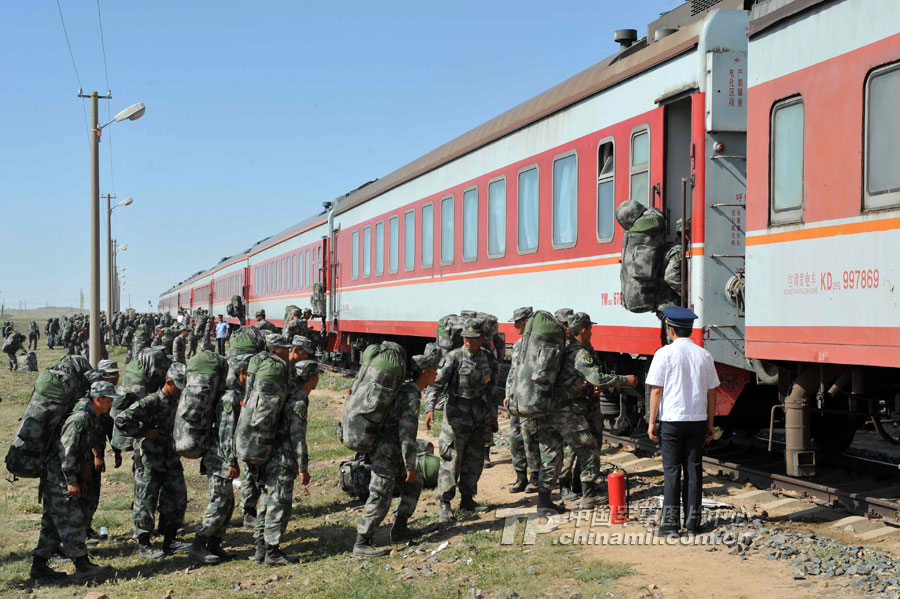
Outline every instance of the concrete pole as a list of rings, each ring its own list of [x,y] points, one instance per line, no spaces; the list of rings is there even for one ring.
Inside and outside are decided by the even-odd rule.
[[[113,281],[114,276],[113,265],[113,248],[111,244],[111,205],[110,207],[111,194],[107,194],[106,199],[106,209],[107,221],[106,225],[107,233],[107,320],[110,324],[114,310]]]
[[[90,219],[91,242],[90,285],[90,323],[89,360],[92,367],[96,368],[101,357],[100,300],[100,269],[99,212],[99,147],[100,133],[98,119],[98,91],[92,91],[90,96],[91,100],[90,159]]]

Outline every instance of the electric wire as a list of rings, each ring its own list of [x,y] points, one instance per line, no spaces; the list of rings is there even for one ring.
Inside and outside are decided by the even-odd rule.
[[[68,50],[79,87],[79,93],[83,90],[83,86],[81,82],[76,63],[69,39],[61,7],[59,0],[56,0],[57,5],[60,18]],[[88,142],[90,145],[90,128],[89,128],[84,99],[82,99],[82,106],[85,128],[88,135]]]

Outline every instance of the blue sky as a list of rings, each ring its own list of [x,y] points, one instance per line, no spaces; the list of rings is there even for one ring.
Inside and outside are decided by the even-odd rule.
[[[647,24],[681,0],[460,1],[447,3],[154,0],[150,2],[100,0],[112,99],[110,114],[141,100],[148,113],[138,121],[113,124],[105,130],[101,147],[101,192],[136,198],[133,205],[115,210],[113,234],[129,247],[118,260],[126,269],[122,301],[142,310],[169,286],[266,236],[308,216],[324,202],[387,173],[614,53],[613,30],[630,26],[644,36]],[[79,290],[89,291],[89,158],[84,108],[54,0],[0,3],[0,107],[4,142],[0,146],[0,290],[7,307],[78,304]],[[95,0],[59,0],[84,91],[106,89]],[[108,112],[105,100],[100,106],[101,122]],[[115,183],[110,178],[110,145]]]

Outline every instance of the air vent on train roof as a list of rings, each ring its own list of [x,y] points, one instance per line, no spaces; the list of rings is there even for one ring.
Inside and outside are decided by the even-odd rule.
[[[637,40],[637,31],[633,29],[622,29],[617,31],[616,29],[614,37],[615,41],[620,44],[622,50],[628,48]]]

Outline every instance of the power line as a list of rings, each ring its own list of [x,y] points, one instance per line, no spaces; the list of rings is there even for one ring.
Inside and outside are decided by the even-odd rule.
[[[112,95],[109,81],[107,59],[105,49],[105,45],[100,4],[100,0],[97,0],[98,21],[99,27],[101,45],[108,96]],[[114,167],[112,142],[111,137],[111,131],[107,131],[107,137],[109,146],[110,176],[110,187],[114,196],[116,193],[114,179]],[[111,99],[107,100],[107,120],[110,121],[112,120],[110,107]]]
[[[68,50],[79,87],[79,94],[83,88],[80,78],[67,32],[67,29],[64,20],[59,0],[56,0],[57,5],[60,18]],[[88,143],[91,143],[89,138],[90,134],[84,99],[82,105],[83,115],[86,132],[88,135]]]

